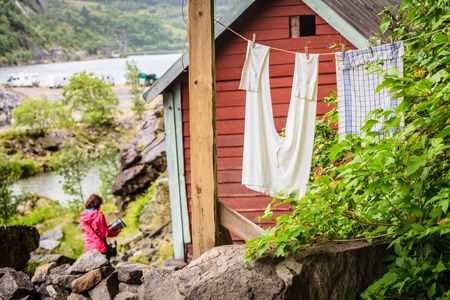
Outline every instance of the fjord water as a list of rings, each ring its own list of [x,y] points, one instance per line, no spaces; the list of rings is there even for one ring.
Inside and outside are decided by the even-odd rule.
[[[0,84],[6,82],[10,75],[25,71],[32,73],[38,73],[40,80],[40,86],[47,86],[49,76],[65,75],[70,76],[76,73],[84,71],[91,73],[110,75],[114,77],[116,85],[121,84],[125,84],[126,61],[134,60],[140,71],[144,73],[155,74],[160,78],[167,70],[181,55],[179,52],[174,54],[137,55],[129,56],[126,58],[113,58],[64,62],[44,64],[40,64],[23,66],[0,67]]]

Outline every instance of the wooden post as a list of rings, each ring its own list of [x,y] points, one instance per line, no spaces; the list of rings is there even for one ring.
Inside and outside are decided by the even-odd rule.
[[[213,0],[188,0],[189,46],[189,100],[190,122],[191,176],[192,218],[192,237],[194,258],[198,257],[206,251],[218,245],[219,226],[217,211],[217,159],[216,136],[215,69],[213,7]]]

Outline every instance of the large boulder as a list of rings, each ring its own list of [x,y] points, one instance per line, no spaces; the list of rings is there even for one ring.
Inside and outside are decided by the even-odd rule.
[[[115,298],[119,291],[118,272],[114,272],[96,286],[88,292],[92,300],[111,300]]]
[[[12,110],[18,106],[23,99],[22,97],[10,91],[0,88],[0,127],[4,126],[9,125],[11,124],[12,114]]]
[[[155,183],[155,187],[153,195],[152,200],[148,202],[142,210],[139,219],[139,229],[145,234],[149,234],[156,230],[162,226],[171,219],[171,213],[170,200],[168,178],[160,178]]]
[[[62,300],[66,300],[70,293],[69,294],[68,290],[63,287],[56,285],[48,285],[47,287],[46,285],[46,290],[49,296],[54,299]]]
[[[347,299],[348,295],[354,291],[358,294],[366,288],[377,278],[383,275],[387,270],[386,266],[379,260],[389,253],[387,249],[389,242],[374,242],[370,244],[366,242],[355,242],[343,244],[324,243],[312,246],[306,246],[298,250],[296,254],[283,259],[265,255],[261,258],[251,262],[246,268],[244,262],[245,249],[238,245],[223,246],[211,249],[180,271],[173,271],[162,269],[152,269],[143,276],[143,283],[139,289],[139,299],[278,299],[311,299],[320,300]]]
[[[91,299],[81,294],[73,293],[71,293],[67,299],[68,300],[89,300]]]
[[[43,233],[40,237],[39,248],[43,249],[44,250],[50,251],[54,249],[60,245],[59,239],[60,240],[64,237],[62,230],[57,228],[57,229],[50,230]]]
[[[166,167],[166,147],[162,115],[160,111],[162,107],[162,102],[155,110],[146,116],[137,127],[138,136],[124,146],[121,152],[121,164],[118,178],[114,184],[112,189],[112,193],[122,197],[136,194],[143,191],[149,187],[150,183],[158,177],[160,173],[165,171]]]
[[[66,264],[73,264],[76,260],[72,258],[58,254],[33,254],[30,259],[29,262],[41,264],[40,263],[46,262],[47,263],[54,262],[59,266]]]
[[[122,292],[118,294],[117,295],[114,299],[117,300],[137,300],[139,299],[139,295],[136,293],[126,292]]]
[[[50,273],[46,280],[47,283],[57,285],[63,287],[67,289],[71,289],[72,285],[72,282],[82,276],[82,274],[74,274],[76,275],[69,274],[69,270],[70,266],[67,264],[65,264],[58,267],[56,267],[50,270]]]
[[[2,243],[2,248],[0,258],[0,267],[10,267],[21,271],[30,258],[30,252],[34,251],[39,246],[39,232],[34,226],[24,226],[20,225],[16,226],[8,226],[0,225],[0,240]]]
[[[0,299],[8,300],[11,299],[19,299],[28,297],[34,293],[34,289],[32,283],[26,274],[20,271],[17,271],[11,268],[0,268]]]
[[[71,286],[72,292],[77,293],[81,293],[90,290],[114,272],[116,270],[110,266],[103,266],[103,267],[93,270],[85,274],[78,278],[73,281]]]
[[[148,266],[144,264],[129,264],[131,265],[126,265],[119,267],[118,272],[118,280],[121,282],[135,284],[141,284],[141,279],[143,275],[145,270],[148,270]]]
[[[67,273],[72,275],[77,274],[86,273],[95,269],[105,266],[110,266],[110,263],[108,259],[96,249],[87,252],[80,256],[74,264],[68,268]]]
[[[37,268],[31,280],[34,283],[41,283],[46,282],[47,279],[52,269],[57,267],[57,265],[55,262],[51,262],[40,266]]]

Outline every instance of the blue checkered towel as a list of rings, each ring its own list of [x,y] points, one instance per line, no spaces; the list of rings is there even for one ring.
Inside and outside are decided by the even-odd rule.
[[[384,62],[383,69],[387,69],[393,65],[400,71],[400,77],[403,77],[403,59],[404,51],[403,42],[395,42],[397,43],[384,45],[372,48],[373,55],[369,49],[365,49],[346,52],[344,58],[342,58],[342,53],[336,53],[336,65],[337,83],[338,101],[339,135],[342,137],[347,134],[356,133],[361,134],[360,128],[364,125],[364,121],[368,113],[379,108],[385,109],[397,107],[402,102],[402,98],[393,99],[386,88],[375,94],[375,90],[378,85],[382,83],[383,78],[375,74],[364,75],[368,70],[365,69],[368,64],[373,64],[382,61]],[[372,131],[382,131],[381,122],[373,127]]]

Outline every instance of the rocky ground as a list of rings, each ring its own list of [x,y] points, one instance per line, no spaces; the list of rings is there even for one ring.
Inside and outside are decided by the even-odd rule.
[[[380,259],[391,252],[387,249],[389,241],[376,241],[371,244],[364,242],[356,242],[340,244],[328,243],[302,247],[297,253],[286,258],[275,258],[267,254],[257,260],[251,261],[247,267],[244,263],[245,249],[238,245],[221,246],[211,249],[189,264],[171,259],[166,261],[162,268],[157,268],[144,264],[132,264],[113,267],[109,261],[96,250],[88,251],[71,264],[52,262],[40,266],[30,279],[25,273],[9,268],[0,268],[0,299],[80,299],[107,300],[111,299],[146,300],[164,300],[183,299],[187,300],[210,299],[255,299],[268,300],[272,299],[333,300],[347,299],[353,294],[352,300],[387,270],[385,263],[381,263]]]

